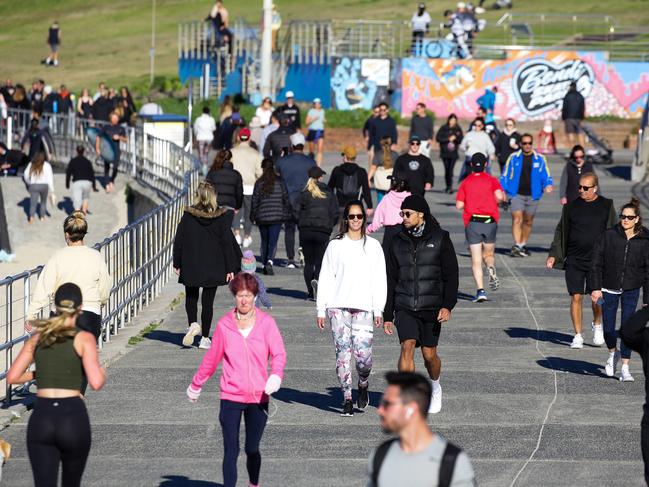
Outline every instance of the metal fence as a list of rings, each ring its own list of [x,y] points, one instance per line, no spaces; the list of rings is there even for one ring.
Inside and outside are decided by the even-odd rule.
[[[112,287],[109,301],[102,310],[102,336],[98,343],[100,347],[128,323],[157,296],[171,275],[172,246],[176,228],[184,208],[198,181],[197,162],[194,156],[172,143],[146,134],[140,126],[128,129],[129,141],[122,144],[120,168],[130,178],[156,191],[166,202],[95,246],[105,259],[112,279]],[[0,381],[4,381],[16,351],[29,336],[24,331],[24,324],[33,288],[43,267],[38,267],[0,280],[0,338],[5,337],[0,344],[0,353],[4,354],[4,371],[0,373]],[[83,127],[94,123],[65,115],[44,114],[50,134],[55,142],[57,161],[67,161],[73,155],[76,145],[88,143]],[[0,140],[14,144],[19,141],[23,131],[25,112],[10,109],[8,116],[0,125]],[[5,383],[5,404],[10,403],[14,389]]]

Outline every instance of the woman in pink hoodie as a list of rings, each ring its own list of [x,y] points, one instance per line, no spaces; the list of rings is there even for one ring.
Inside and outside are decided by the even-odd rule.
[[[252,275],[240,272],[230,283],[230,289],[235,298],[235,308],[220,319],[212,338],[211,348],[206,352],[199,368],[187,390],[187,395],[192,403],[198,400],[203,385],[211,378],[220,362],[223,361],[220,383],[221,398],[219,420],[222,428],[224,445],[223,471],[224,487],[235,487],[237,480],[237,460],[239,453],[239,432],[242,413],[246,424],[246,437],[245,448],[250,487],[258,486],[261,463],[259,445],[266,424],[269,396],[279,390],[286,362],[286,353],[280,332],[273,318],[254,306],[258,290],[258,283]],[[269,376],[268,371],[269,357],[271,364]]]
[[[401,231],[403,219],[400,215],[401,211],[401,204],[405,198],[411,194],[406,180],[392,176],[387,176],[391,181],[390,191],[384,196],[378,204],[374,213],[372,222],[367,228],[367,233],[370,234],[378,231],[381,227],[385,227],[382,246],[386,255],[389,249],[392,239]]]

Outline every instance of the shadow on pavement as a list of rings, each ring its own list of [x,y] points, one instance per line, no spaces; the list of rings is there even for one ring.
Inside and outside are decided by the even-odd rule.
[[[472,301],[475,297],[474,295],[468,294],[461,291],[458,291],[457,295],[457,299],[460,300],[468,301]]]
[[[535,247],[527,246],[526,248],[533,254],[537,253],[546,254],[546,257],[549,251],[549,247]],[[505,255],[509,256],[511,251],[511,247],[497,247],[495,251],[496,254]],[[521,257],[511,257],[514,259],[521,259]]]
[[[572,342],[573,336],[565,333],[543,330],[537,331],[536,329],[532,329],[519,327],[511,327],[505,330],[509,337],[514,338],[528,338],[560,345],[567,345]]]
[[[306,291],[297,290],[291,289],[286,289],[275,287],[268,287],[266,293],[279,296],[286,297],[294,298],[303,300],[306,299],[307,295]]]
[[[282,387],[279,391],[273,394],[273,399],[287,403],[294,403],[306,405],[312,407],[328,412],[340,412],[342,409],[342,397],[339,388],[331,387],[327,389],[328,393],[324,394],[316,392],[301,391],[295,389]]]
[[[595,376],[597,377],[610,378],[602,372],[603,366],[581,360],[575,360],[558,357],[547,357],[547,359],[541,359],[536,362],[541,366],[545,368],[557,371],[567,372],[582,375]]]
[[[58,209],[65,212],[69,215],[70,214],[74,211],[73,200],[72,202],[71,198],[66,196],[63,200],[58,202],[57,205]]]
[[[223,484],[212,482],[211,481],[193,480],[185,476],[175,475],[166,475],[162,477],[165,479],[159,485],[159,487],[223,487]]]
[[[611,175],[615,177],[630,181],[631,179],[631,166],[612,166],[606,168],[605,171]]]
[[[166,343],[176,344],[182,347],[182,339],[185,335],[182,333],[176,333],[164,330],[155,330],[143,336],[144,339],[149,340],[154,340]]]

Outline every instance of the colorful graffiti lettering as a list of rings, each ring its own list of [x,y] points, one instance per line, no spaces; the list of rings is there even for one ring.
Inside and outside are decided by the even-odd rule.
[[[586,97],[587,115],[592,116],[610,115],[628,118],[641,116],[641,101],[649,90],[649,63],[611,63],[606,61],[603,53],[568,51],[520,51],[511,53],[507,60],[456,60],[409,58],[402,59],[402,96],[401,111],[404,116],[409,116],[417,103],[422,102],[439,116],[455,113],[462,118],[474,117],[477,106],[476,100],[488,87],[499,86],[495,113],[498,118],[512,117],[521,120],[555,119],[560,118],[561,102],[571,81],[577,82],[579,91]]]

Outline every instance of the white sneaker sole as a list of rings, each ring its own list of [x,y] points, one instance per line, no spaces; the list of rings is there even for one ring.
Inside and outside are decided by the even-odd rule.
[[[571,343],[570,348],[573,349],[583,349],[583,343],[577,344]]]
[[[182,341],[183,346],[188,347],[192,346],[194,341],[194,339],[201,331],[199,326],[194,327],[192,323],[192,325],[187,332],[183,338]]]
[[[634,380],[635,380],[633,376],[629,375],[630,376],[620,376],[619,380],[622,382],[634,382]]]

